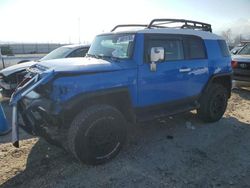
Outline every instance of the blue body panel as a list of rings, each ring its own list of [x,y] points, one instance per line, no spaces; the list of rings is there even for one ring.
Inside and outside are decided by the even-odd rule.
[[[207,49],[208,61],[209,77],[210,76],[221,73],[232,73],[231,60],[231,56],[227,57],[223,57],[221,54],[220,48],[218,42],[215,40],[204,40]]]
[[[194,96],[199,94],[205,83],[208,79],[207,60],[195,60],[190,61],[183,60],[179,61],[174,61],[164,62],[157,64],[157,72],[150,72],[150,65],[145,63],[139,67],[138,78],[138,88],[139,106],[144,106],[168,102],[172,101],[179,100]],[[189,68],[192,70],[189,72],[179,72],[182,68],[184,69]]]
[[[190,97],[199,96],[209,79],[212,75],[231,71],[230,61],[230,57],[222,57],[217,40],[204,40],[205,46],[207,50],[207,59],[186,60],[162,62],[157,64],[157,71],[155,72],[150,71],[150,64],[145,62],[142,54],[144,53],[144,34],[137,34],[136,36],[133,56],[132,60],[130,60],[119,62],[110,62],[113,64],[112,69],[106,69],[102,72],[94,74],[85,74],[69,77],[60,77],[53,82],[53,92],[51,95],[51,99],[59,104],[67,101],[80,94],[91,93],[116,88],[127,88],[131,97],[131,102],[133,107],[143,107],[180,100]],[[188,72],[180,72],[180,69],[185,69],[187,68],[192,69]],[[67,92],[62,94],[61,89],[66,88]],[[92,71],[93,66],[90,67]],[[114,67],[120,67],[115,69]]]
[[[123,88],[125,87],[128,88],[132,101],[133,105],[135,106],[137,102],[135,98],[137,89],[136,78],[136,68],[130,69],[120,71],[104,72],[95,74],[91,74],[81,75],[69,77],[61,77],[57,79],[53,82],[53,87],[54,89],[52,94],[51,92],[51,98],[58,103],[63,103],[69,100],[78,95],[82,94],[91,93],[108,89]],[[63,93],[62,90],[65,88],[67,91]]]

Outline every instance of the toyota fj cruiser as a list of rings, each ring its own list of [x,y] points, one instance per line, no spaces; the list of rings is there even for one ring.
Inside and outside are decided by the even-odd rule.
[[[220,37],[212,33],[211,25],[195,21],[174,19],[155,19],[148,25],[118,25],[109,33],[97,35],[88,52],[87,57],[83,58],[52,60],[39,63],[29,68],[28,73],[13,95],[10,102],[13,108],[12,137],[14,146],[18,146],[18,126],[22,127],[29,133],[45,137],[48,141],[61,146],[72,153],[80,161],[90,164],[99,164],[107,161],[117,155],[126,140],[126,122],[135,122],[196,109],[199,117],[206,122],[218,121],[223,115],[226,109],[228,99],[231,93],[231,58],[225,41]],[[133,27],[139,29],[130,31],[116,31],[122,27]]]

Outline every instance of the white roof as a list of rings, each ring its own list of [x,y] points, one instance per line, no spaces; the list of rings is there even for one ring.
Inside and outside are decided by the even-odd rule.
[[[179,34],[192,35],[201,37],[202,39],[213,40],[223,40],[223,38],[217,35],[207,31],[203,31],[190,29],[182,29],[164,28],[159,28],[155,29],[147,29],[139,30],[136,32],[141,33],[154,33],[171,34]]]

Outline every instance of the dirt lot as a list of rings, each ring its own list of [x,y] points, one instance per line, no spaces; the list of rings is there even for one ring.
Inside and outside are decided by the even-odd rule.
[[[237,89],[233,91],[226,114],[218,123],[204,124],[196,118],[195,113],[187,113],[176,116],[149,122],[130,127],[129,134],[129,138],[127,144],[120,154],[112,161],[104,165],[94,167],[81,164],[76,161],[62,150],[48,144],[42,139],[30,137],[24,133],[21,134],[22,139],[20,149],[16,149],[9,143],[10,135],[0,137],[0,187],[61,187],[175,187],[250,187],[250,90]]]

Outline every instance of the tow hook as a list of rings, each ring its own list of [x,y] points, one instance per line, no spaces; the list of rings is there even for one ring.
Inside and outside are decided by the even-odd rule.
[[[12,111],[13,115],[12,116],[12,140],[13,146],[17,147],[18,149],[19,147],[19,136],[18,131],[18,127],[17,123],[18,125],[17,109],[17,104],[15,104],[14,106],[13,104]]]

